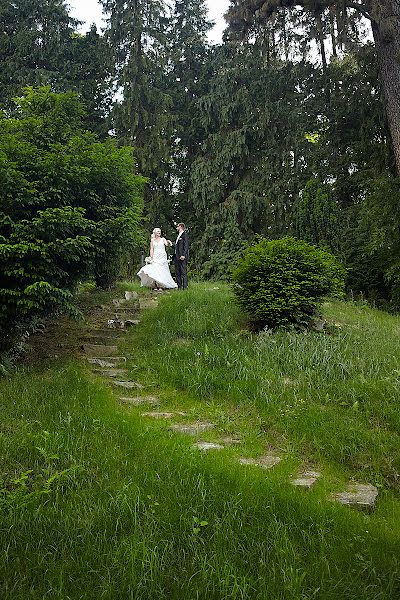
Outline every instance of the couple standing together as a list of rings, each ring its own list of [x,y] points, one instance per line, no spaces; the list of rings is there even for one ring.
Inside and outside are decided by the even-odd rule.
[[[150,255],[146,260],[147,264],[141,268],[137,275],[140,277],[142,287],[150,287],[154,289],[187,289],[187,265],[189,254],[189,245],[187,232],[183,223],[179,223],[176,228],[178,235],[175,244],[168,240],[162,237],[161,229],[155,228],[152,233],[150,245]],[[176,283],[173,279],[170,272],[166,250],[167,246],[174,246],[174,255]]]

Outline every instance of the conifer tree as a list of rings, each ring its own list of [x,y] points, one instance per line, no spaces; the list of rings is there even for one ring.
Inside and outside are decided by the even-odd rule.
[[[372,28],[385,98],[387,116],[393,145],[397,174],[400,175],[400,29],[400,0],[231,0],[231,6],[228,12],[227,17],[232,28],[239,31],[245,32],[255,20],[262,23],[272,18],[278,9],[285,8],[301,7],[319,17],[325,11],[335,11],[342,32],[346,29],[346,25],[350,11],[356,11],[371,21]]]
[[[96,26],[94,23],[86,34],[73,33],[66,54],[67,67],[60,80],[58,88],[72,90],[78,92],[86,108],[86,115],[85,124],[88,130],[95,132],[102,138],[107,137],[110,126],[110,121],[109,117],[112,105],[112,84],[109,48],[104,37],[98,33]]]
[[[66,63],[66,51],[77,22],[69,16],[65,0],[16,0],[12,2],[5,0],[0,0],[0,57],[1,61],[0,76],[0,105],[10,105],[13,97],[19,94],[24,86],[31,85],[52,84],[60,79],[63,72],[67,72]]]
[[[169,212],[170,220],[174,218],[179,221],[183,219],[190,224],[194,212],[189,199],[191,183],[191,168],[194,160],[199,153],[199,148],[204,136],[204,130],[200,122],[199,100],[207,93],[211,68],[211,50],[206,36],[212,25],[208,18],[208,10],[205,0],[176,0],[171,16],[169,33],[171,70],[168,77],[168,87],[172,100],[172,109],[174,124],[172,142],[172,173],[175,183],[174,193],[172,197],[172,205]]]
[[[117,87],[120,91],[122,98],[114,108],[114,127],[118,136],[126,142],[135,146],[139,169],[149,180],[145,200],[147,216],[155,223],[158,221],[163,200],[169,192],[169,174],[171,127],[171,98],[166,88],[165,75],[168,64],[168,47],[166,29],[168,24],[166,6],[163,0],[102,0],[102,4],[108,17],[106,35],[111,50]]]

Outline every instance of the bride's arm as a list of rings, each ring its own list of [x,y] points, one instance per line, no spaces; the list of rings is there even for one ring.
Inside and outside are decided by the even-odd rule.
[[[165,246],[171,246],[171,248],[173,244],[172,243],[170,240],[166,240],[164,237],[163,239]]]
[[[151,239],[150,246],[150,257],[153,258],[154,250],[153,246],[153,242]]]

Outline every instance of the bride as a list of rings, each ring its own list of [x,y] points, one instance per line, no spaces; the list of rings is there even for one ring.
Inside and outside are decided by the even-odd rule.
[[[137,274],[140,278],[142,287],[150,287],[156,289],[160,288],[169,289],[173,289],[178,287],[171,275],[167,259],[166,246],[172,246],[172,242],[162,237],[161,229],[155,228],[151,236],[150,249],[150,263],[143,266]]]

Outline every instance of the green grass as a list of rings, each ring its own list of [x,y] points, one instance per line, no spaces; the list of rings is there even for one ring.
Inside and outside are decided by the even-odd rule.
[[[55,366],[21,371],[0,383],[0,430],[2,495],[0,597],[7,599],[24,599],[241,600],[377,600],[398,598],[399,504],[395,483],[399,445],[396,410],[400,319],[379,312],[341,303],[328,304],[324,310],[329,319],[342,325],[331,335],[281,333],[254,337],[245,330],[227,287],[197,284],[186,292],[162,296],[159,309],[147,311],[138,329],[128,334],[125,343],[133,375],[161,397],[166,408],[182,408],[193,417],[212,418],[217,430],[202,437],[212,439],[221,434],[241,433],[244,447],[206,455],[191,447],[192,440],[168,431],[168,423],[141,418],[139,409],[120,408],[108,387],[92,376],[84,366],[67,360]],[[327,495],[351,476],[382,485],[377,511],[368,516],[330,502]],[[311,491],[293,489],[287,477],[304,463],[320,466],[325,478]],[[254,456],[272,446],[285,458],[272,472],[240,466],[235,459],[238,455]],[[20,474],[30,470],[26,482],[12,483]]]
[[[136,339],[138,376],[187,393],[201,404],[214,403],[223,411],[227,408],[244,418],[247,432],[251,421],[256,434],[272,444],[295,450],[305,457],[335,466],[357,477],[369,478],[374,483],[396,487],[400,470],[400,318],[361,306],[340,302],[325,303],[324,312],[330,324],[330,334],[287,332],[252,334],[243,326],[228,287],[199,285],[183,293],[164,298],[158,311],[148,313]]]

